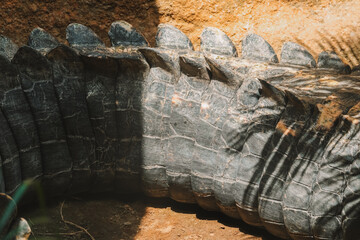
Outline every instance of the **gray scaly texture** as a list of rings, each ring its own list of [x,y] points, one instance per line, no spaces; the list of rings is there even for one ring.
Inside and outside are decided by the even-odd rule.
[[[256,34],[246,35],[242,42],[242,55],[237,57],[236,47],[225,33],[215,28],[206,28],[201,35],[200,51],[195,51],[189,38],[177,28],[167,24],[160,24],[156,38],[156,48],[151,48],[141,33],[125,21],[117,21],[110,26],[109,35],[112,46],[108,48],[90,28],[80,24],[70,24],[65,33],[70,46],[62,45],[44,30],[35,29],[30,36],[28,45],[18,49],[5,37],[0,43],[0,74],[3,80],[0,86],[0,191],[12,195],[23,179],[39,179],[48,196],[85,192],[97,192],[112,191],[123,194],[142,192],[151,197],[169,197],[179,202],[196,203],[206,210],[219,211],[235,219],[240,219],[251,225],[265,228],[272,234],[283,239],[355,239],[359,236],[360,210],[360,78],[356,68],[354,73],[340,58],[332,53],[321,53],[317,62],[305,48],[295,43],[284,43],[280,61],[268,42]],[[6,201],[7,197],[3,194],[0,199]]]

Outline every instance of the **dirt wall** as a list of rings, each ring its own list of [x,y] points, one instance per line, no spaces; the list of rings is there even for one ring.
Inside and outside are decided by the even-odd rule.
[[[151,44],[154,44],[154,37],[156,33],[156,28],[159,23],[170,23],[179,28],[189,36],[197,49],[199,45],[199,37],[203,28],[209,26],[217,27],[226,32],[240,50],[241,46],[241,39],[248,33],[256,33],[267,39],[272,45],[277,53],[280,53],[283,42],[292,41],[305,45],[315,57],[323,50],[334,50],[348,63],[353,66],[359,64],[360,52],[359,48],[360,36],[358,12],[360,12],[360,0],[298,0],[294,1],[290,0],[222,0],[129,0],[118,1],[102,0],[36,0],[32,1],[20,0],[2,0],[0,12],[0,33],[9,36],[18,44],[26,43],[28,35],[35,26],[43,27],[61,41],[65,41],[65,27],[72,22],[77,22],[92,27],[108,44],[107,32],[111,23],[116,20],[125,20],[131,23],[144,34]]]

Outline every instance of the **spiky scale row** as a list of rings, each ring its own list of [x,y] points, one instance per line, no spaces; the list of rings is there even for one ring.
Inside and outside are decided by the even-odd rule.
[[[191,42],[180,30],[168,25],[160,25],[156,39],[157,49],[149,48],[146,39],[130,25],[121,21],[113,23],[109,32],[113,48],[109,50],[91,29],[79,24],[70,24],[67,30],[67,39],[75,51],[65,46],[56,47],[53,51],[46,40],[52,38],[38,29],[31,35],[40,45],[32,44],[51,60],[51,72],[47,58],[24,47],[18,52],[29,52],[34,63],[19,60],[17,55],[14,62],[20,67],[22,87],[26,93],[33,90],[28,83],[29,78],[51,79],[54,88],[49,87],[45,93],[49,98],[44,106],[51,105],[58,119],[63,122],[62,128],[56,120],[49,128],[57,126],[62,137],[66,133],[66,147],[55,141],[67,160],[52,162],[43,158],[43,173],[48,176],[49,168],[61,165],[56,171],[72,175],[69,179],[51,177],[50,186],[59,186],[58,191],[108,190],[114,188],[119,191],[139,191],[141,184],[148,195],[159,197],[169,196],[178,201],[198,204],[207,210],[219,210],[232,217],[239,218],[252,225],[265,227],[273,234],[282,238],[307,239],[311,238],[334,239],[343,237],[349,239],[356,234],[356,216],[353,212],[358,212],[358,165],[356,159],[358,155],[358,94],[359,88],[354,77],[339,76],[333,71],[329,78],[327,70],[311,70],[305,67],[315,67],[315,60],[304,48],[294,43],[285,43],[279,63],[293,66],[272,65],[265,62],[277,63],[278,59],[272,47],[262,38],[252,33],[242,41],[242,59],[233,57],[237,55],[235,46],[224,33],[214,28],[206,28],[201,37],[201,50],[205,53],[194,52]],[[345,72],[349,69],[333,54],[321,54],[317,66],[323,68],[332,68]],[[50,155],[43,143],[41,118],[34,114],[40,138],[42,156]],[[28,96],[29,105],[34,113],[35,97]],[[338,211],[342,201],[346,205],[342,214]],[[343,196],[339,201],[332,201],[334,194]],[[42,63],[38,70],[34,67],[35,63]],[[326,76],[319,80],[314,74]],[[343,158],[350,159],[348,164],[344,164]],[[324,204],[321,196],[330,200]],[[328,159],[328,154],[336,156]],[[68,167],[71,162],[71,173]]]
[[[35,28],[30,34],[29,36],[27,45],[44,54],[55,48],[59,45],[59,43],[53,36],[48,33],[43,29],[39,28]]]
[[[310,67],[315,67],[316,63],[312,55],[302,46],[292,42],[285,42],[282,48],[281,55],[281,59],[280,63],[287,64],[292,64],[305,66]]]
[[[144,47],[149,46],[149,44],[142,34],[137,31],[134,27],[128,23],[124,21],[118,21],[112,23],[110,29],[108,33],[110,39],[113,47],[121,46],[122,47]]]
[[[246,59],[261,61],[277,63],[279,62],[277,57],[273,49],[269,43],[259,36],[255,34],[249,34],[243,39],[242,44],[242,57]]]
[[[5,36],[0,36],[0,55],[1,55],[10,61],[18,50],[18,47],[12,40]]]
[[[318,59],[318,67],[321,68],[331,68],[336,69],[343,73],[347,74],[351,72],[351,69],[349,65],[343,63],[341,59],[337,56],[335,52],[323,52],[319,54]]]
[[[158,28],[158,31],[156,35],[156,46],[160,48],[170,49],[185,50],[193,50],[193,46],[191,42],[186,35],[181,32],[180,30],[173,26],[168,24],[160,24]]]
[[[211,27],[207,27],[209,28],[205,28],[200,37],[201,45],[201,51],[206,52],[204,53],[209,53],[221,55],[237,57],[237,51],[234,45],[227,35],[219,29]]]
[[[101,46],[105,46],[105,45],[95,33],[89,28],[81,24],[73,23],[68,26],[66,30],[66,38],[68,42],[71,47],[81,47],[85,48],[86,47],[93,48]]]

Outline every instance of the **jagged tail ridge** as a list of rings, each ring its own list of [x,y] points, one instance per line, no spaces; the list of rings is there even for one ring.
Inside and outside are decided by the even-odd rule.
[[[27,45],[31,47],[45,55],[47,53],[58,46],[60,43],[51,35],[43,29],[38,27],[34,29],[33,29],[29,36],[28,40]]]
[[[341,73],[348,74],[352,71],[351,70],[350,66],[344,63],[338,55],[334,52],[330,52],[324,51],[325,52],[320,53],[318,57],[318,61],[317,66],[320,68],[334,69],[340,72]]]
[[[177,28],[169,24],[161,24],[158,26],[158,30],[156,36],[156,47],[164,48],[167,49],[188,50],[194,50],[193,45],[188,37],[182,32]]]
[[[190,77],[197,77],[203,79],[209,80],[210,82],[210,68],[206,62],[205,58],[202,55],[198,54],[193,54],[191,55],[189,54],[179,55],[180,62],[180,66],[181,72],[185,74]]]
[[[148,47],[149,45],[148,41],[145,38],[142,34],[135,29],[132,25],[127,22],[123,21],[116,21],[111,24],[110,29],[108,33],[111,43],[113,47]]]
[[[116,191],[123,193],[137,193],[141,191],[152,197],[170,197],[179,202],[196,203],[206,210],[219,211],[252,225],[265,227],[269,232],[281,238],[308,239],[353,239],[358,237],[359,209],[359,100],[359,76],[343,75],[351,70],[333,53],[322,53],[316,70],[314,58],[303,46],[289,42],[283,45],[280,65],[272,47],[262,38],[254,34],[248,35],[243,41],[243,58],[236,57],[236,48],[227,36],[217,28],[206,28],[201,37],[201,51],[195,52],[190,41],[180,30],[168,25],[160,25],[156,40],[157,48],[150,48],[144,37],[125,21],[117,21],[112,24],[109,35],[113,47],[107,48],[92,30],[80,24],[70,24],[67,30],[67,38],[71,47],[56,44],[49,35],[37,28],[30,36],[29,45],[19,49],[10,64],[11,54],[0,57],[0,125],[0,153],[1,157],[0,188],[2,192],[12,193],[23,179],[41,177],[49,195],[59,195],[64,193]]]
[[[230,86],[236,87],[240,86],[243,80],[243,77],[244,73],[241,68],[239,69],[234,70],[229,63],[231,60],[235,61],[235,59],[233,58],[227,59],[223,59],[211,56],[212,55],[206,55],[205,59],[210,68],[211,72],[211,78],[225,83]]]
[[[153,48],[140,48],[139,50],[144,56],[146,60],[152,68],[158,67],[174,75],[177,80],[180,76],[180,67],[178,55],[174,52],[169,52],[165,50]]]
[[[14,56],[18,50],[19,48],[11,39],[5,36],[1,35],[0,36],[0,55],[4,56],[5,57],[9,60],[11,61]]]
[[[278,58],[274,50],[270,44],[264,39],[261,37],[255,34],[248,34],[242,41],[242,58],[253,60],[269,62],[275,63],[279,63]]]
[[[238,55],[236,48],[233,43],[227,35],[223,32],[217,28],[211,27],[206,27],[201,34],[200,39],[200,48],[202,52],[208,53],[227,56],[237,57]]]
[[[78,23],[72,23],[67,26],[66,31],[66,38],[68,42],[71,47],[78,47],[89,48],[104,47],[105,45],[102,40],[98,37],[96,33],[88,27]]]
[[[316,62],[312,55],[302,46],[296,43],[292,42],[285,42],[282,48],[281,54],[281,58],[280,63],[285,64],[290,64],[304,66],[314,68],[312,67],[316,67]]]

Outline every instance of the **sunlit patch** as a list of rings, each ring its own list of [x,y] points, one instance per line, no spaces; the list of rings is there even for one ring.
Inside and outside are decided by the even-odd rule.
[[[201,105],[201,110],[205,110],[209,108],[209,104],[206,102],[202,102]]]
[[[284,135],[287,135],[296,136],[296,131],[291,128],[292,127],[288,127],[281,121],[279,121],[276,127],[276,129],[280,130]]]
[[[175,104],[180,104],[182,100],[180,98],[178,95],[179,94],[174,94],[174,96],[172,98],[172,103]]]
[[[314,87],[312,86],[307,86],[299,88],[304,91],[310,91],[314,89]]]
[[[342,116],[348,121],[355,125],[358,125],[359,123],[359,119],[355,118],[359,116],[354,116],[354,117],[347,115]]]
[[[329,80],[331,79],[325,77],[320,79],[319,78],[319,82],[323,84],[326,84],[328,86],[335,86],[339,85],[339,82],[334,80]]]
[[[360,118],[360,102],[359,102],[348,111],[348,115],[349,115],[356,119]]]
[[[315,129],[319,131],[327,131],[331,130],[334,125],[335,125],[336,121],[341,115],[343,111],[342,109],[342,105],[337,101],[337,96],[332,95],[328,97],[327,97],[325,101],[325,104],[318,104],[316,105],[320,113],[318,118],[317,121]]]

